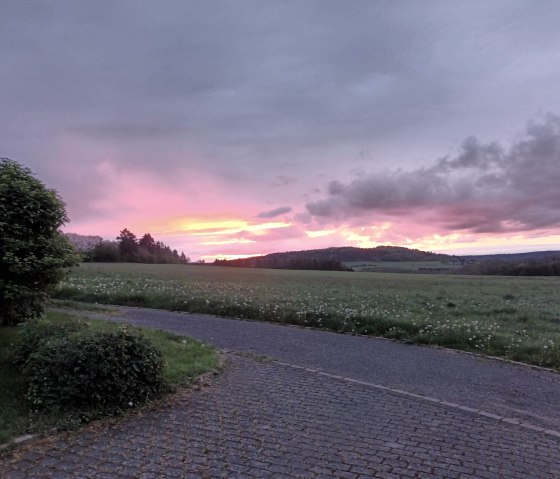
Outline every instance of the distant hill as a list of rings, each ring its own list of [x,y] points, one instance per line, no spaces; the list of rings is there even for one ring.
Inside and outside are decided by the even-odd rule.
[[[482,255],[455,256],[394,246],[379,246],[374,248],[336,247],[321,249],[283,252],[235,260],[216,260],[214,264],[224,266],[258,268],[324,270],[338,270],[342,271],[351,269],[358,271],[412,273],[441,273],[484,274],[528,275],[533,274],[555,274],[560,251],[542,251],[523,253]]]
[[[344,263],[361,262],[450,262],[459,259],[452,256],[393,246],[379,246],[374,248],[340,247],[334,247],[322,249],[285,252],[234,260],[216,260],[215,265],[260,268],[317,269],[345,270]]]

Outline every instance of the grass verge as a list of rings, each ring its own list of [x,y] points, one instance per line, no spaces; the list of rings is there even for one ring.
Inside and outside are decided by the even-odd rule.
[[[113,308],[108,307],[103,305],[91,304],[87,304],[82,302],[67,300],[53,299],[50,304],[54,307],[69,308],[75,311],[83,311],[96,312],[105,314],[109,314],[118,313],[118,311]]]
[[[66,415],[48,415],[33,413],[26,405],[24,399],[24,385],[22,379],[12,361],[12,355],[18,339],[18,327],[0,327],[0,445],[17,436],[27,433],[43,433],[53,428],[62,429],[72,428],[86,422],[88,418],[100,418],[95,412],[88,411],[87,415],[80,415],[76,412]],[[129,327],[140,332],[161,350],[166,364],[164,378],[173,389],[190,384],[197,376],[216,369],[218,365],[218,354],[213,348],[192,339],[165,332],[143,328]],[[92,329],[108,331],[118,329],[120,325],[106,321],[81,319]],[[50,312],[46,315],[50,321],[61,322],[75,320],[76,317],[66,313]]]

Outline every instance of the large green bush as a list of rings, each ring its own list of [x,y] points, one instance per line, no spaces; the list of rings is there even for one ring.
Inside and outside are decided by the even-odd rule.
[[[41,344],[54,338],[62,338],[79,331],[83,331],[87,329],[90,324],[85,321],[77,318],[63,322],[50,320],[41,318],[28,321],[19,327],[18,336],[18,340],[13,353],[13,358],[16,365],[23,366],[33,352],[37,350]]]
[[[0,158],[0,325],[13,325],[38,316],[42,313],[49,293],[62,277],[65,268],[77,264],[78,255],[59,230],[67,220],[64,204],[54,190],[47,189],[42,183],[33,176],[30,170],[6,158]]]
[[[166,387],[162,375],[164,365],[161,352],[144,337],[125,329],[111,332],[76,333],[39,342],[37,349],[28,356],[23,372],[27,385],[26,397],[31,407],[37,410],[106,409],[122,409],[132,407],[153,398],[160,396]]]

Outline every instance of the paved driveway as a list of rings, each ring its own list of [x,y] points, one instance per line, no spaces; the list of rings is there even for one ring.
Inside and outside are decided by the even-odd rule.
[[[560,375],[449,351],[284,326],[188,314],[120,307],[121,315],[111,318],[186,334],[228,350],[228,368],[207,388],[183,393],[159,411],[137,415],[102,429],[98,426],[71,436],[35,445],[0,464],[0,478],[85,477],[194,477],[411,478],[560,478]]]

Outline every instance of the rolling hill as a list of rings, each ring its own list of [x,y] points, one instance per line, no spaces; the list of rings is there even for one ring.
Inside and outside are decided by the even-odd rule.
[[[389,246],[379,246],[374,248],[340,247],[334,247],[322,249],[284,252],[233,260],[217,260],[214,264],[228,266],[262,268],[312,269],[329,269],[344,270],[350,263],[362,263],[367,264],[380,262],[385,263],[410,262],[429,262],[440,263],[445,262],[449,263],[457,261],[457,257],[401,247]]]
[[[478,264],[483,265],[489,262],[504,261],[511,263],[519,263],[529,261],[545,261],[556,256],[560,256],[560,251],[543,251],[524,253],[458,256],[430,252],[394,246],[380,246],[373,248],[343,247],[334,247],[322,249],[284,252],[233,260],[216,260],[215,265],[238,267],[285,269],[352,270],[358,271],[389,272],[443,273],[460,270],[469,273],[471,268],[476,275],[476,270],[471,267]]]

